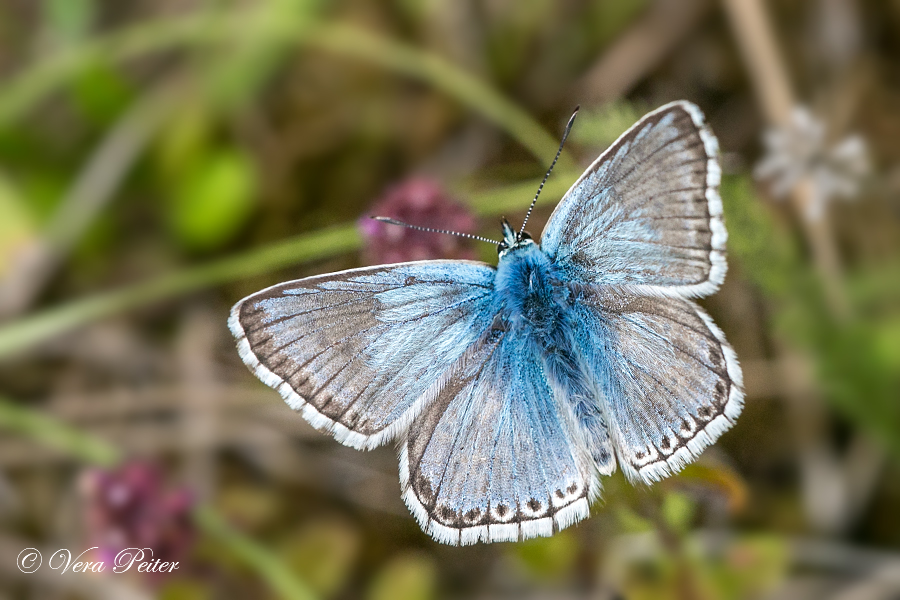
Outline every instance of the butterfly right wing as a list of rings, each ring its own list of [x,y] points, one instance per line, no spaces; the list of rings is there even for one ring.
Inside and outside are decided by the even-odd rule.
[[[726,232],[718,189],[721,172],[718,162],[718,142],[705,123],[699,108],[689,102],[679,101],[664,106],[648,114],[625,133],[592,164],[566,194],[551,216],[542,234],[541,246],[571,282],[600,285],[629,285],[637,293],[697,297],[712,293],[724,281]]]
[[[373,448],[397,436],[434,397],[446,381],[446,373],[491,324],[494,268],[473,261],[425,261],[350,270],[279,284],[245,298],[234,306],[228,322],[243,360],[263,382],[279,391],[289,405],[315,427],[332,433],[338,441],[356,448]]]
[[[622,470],[630,480],[650,483],[678,471],[693,460],[735,422],[743,407],[742,373],[735,354],[721,331],[698,305],[688,299],[652,296],[641,297],[610,288],[583,286],[572,308],[580,325],[576,335],[587,373],[594,381],[604,414],[608,416],[609,430]]]

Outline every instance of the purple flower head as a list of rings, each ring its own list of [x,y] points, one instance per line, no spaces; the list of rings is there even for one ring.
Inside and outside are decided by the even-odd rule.
[[[125,548],[151,548],[152,558],[167,562],[181,562],[189,552],[195,537],[190,515],[194,500],[188,490],[183,488],[171,489],[164,485],[162,471],[151,463],[133,461],[113,470],[91,469],[82,474],[81,491],[84,502],[86,531],[90,545],[99,547],[97,557],[111,569],[117,554]]]
[[[476,255],[467,239],[446,234],[419,231],[373,220],[368,215],[385,216],[417,226],[449,230],[465,233],[473,233],[477,225],[476,218],[467,207],[452,199],[437,182],[423,178],[412,178],[389,188],[370,208],[369,212],[357,222],[365,241],[364,258],[368,264],[380,264],[440,258],[474,259]]]

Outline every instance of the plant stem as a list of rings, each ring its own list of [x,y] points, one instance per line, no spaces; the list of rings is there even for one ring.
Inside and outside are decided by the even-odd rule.
[[[319,48],[369,61],[403,74],[427,81],[437,88],[479,112],[486,118],[503,129],[527,149],[539,160],[548,164],[557,150],[558,140],[550,135],[524,111],[478,79],[438,56],[355,27],[341,24],[318,24],[308,32],[307,42]],[[571,168],[572,164],[567,158],[561,157],[561,166]]]
[[[177,271],[146,282],[133,285],[113,292],[103,293],[28,317],[0,328],[0,359],[7,358],[27,347],[90,321],[115,314],[138,306],[288,266],[306,261],[334,256],[358,248],[361,240],[354,224],[347,224],[299,236],[245,253],[215,261],[209,264]]]
[[[44,415],[37,411],[26,408],[21,404],[10,399],[0,396],[0,428],[20,433],[39,443],[53,448],[87,463],[111,468],[121,460],[121,454],[115,447],[103,441],[66,424],[52,417]]]
[[[262,576],[272,589],[282,597],[293,600],[313,600],[318,597],[306,584],[296,577],[279,557],[264,547],[234,529],[213,509],[206,507],[200,507],[193,512],[194,522],[211,538],[223,544],[244,563]]]
[[[757,95],[767,121],[775,127],[785,127],[789,123],[792,110],[797,104],[787,71],[778,51],[776,40],[761,0],[726,0],[724,4],[749,71],[752,77]],[[813,182],[807,177],[792,191],[793,206],[803,225],[804,233],[813,255],[813,259],[823,281],[826,299],[833,315],[844,322],[851,316],[851,306],[843,283],[844,277],[839,253],[825,215],[815,220],[808,219],[808,209],[812,200]]]
[[[460,194],[476,214],[483,216],[506,215],[519,212],[524,213],[528,206],[528,202],[537,189],[540,179],[536,179],[488,190],[461,189]],[[577,172],[560,170],[555,172],[546,183],[536,206],[546,206],[557,203],[572,184],[581,175]]]
[[[437,55],[349,25],[314,20],[309,18],[265,19],[265,10],[257,8],[218,18],[208,13],[174,19],[162,19],[131,26],[90,40],[23,69],[22,74],[5,83],[0,102],[0,128],[16,122],[33,106],[93,61],[101,59],[121,62],[136,57],[191,45],[231,42],[243,36],[265,36],[268,43],[282,42],[306,45],[366,61],[427,82],[463,103],[501,128],[530,151],[540,161],[549,163],[559,143],[524,111],[488,85]],[[562,158],[563,166],[570,159]]]

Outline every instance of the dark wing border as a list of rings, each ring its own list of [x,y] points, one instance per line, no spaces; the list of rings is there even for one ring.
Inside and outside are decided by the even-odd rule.
[[[637,478],[630,472],[633,468],[630,461],[619,460],[623,467],[623,471],[630,480],[639,480],[649,484],[660,480],[679,472],[687,465],[695,461],[704,450],[712,445],[726,431],[732,428],[743,409],[745,393],[742,370],[735,352],[727,341],[723,332],[703,309],[695,303],[688,301],[698,316],[705,324],[720,344],[725,361],[727,374],[730,380],[729,394],[721,413],[717,415],[680,448],[668,456],[641,466],[636,472]]]
[[[424,532],[440,543],[456,546],[466,546],[481,542],[489,543],[498,542],[514,542],[540,537],[548,537],[590,516],[590,502],[600,497],[600,484],[596,472],[591,472],[587,489],[576,501],[556,510],[552,516],[534,520],[459,527],[449,527],[438,522],[417,496],[409,479],[409,457],[407,444],[403,442],[399,454],[399,464],[401,481],[402,499]]]

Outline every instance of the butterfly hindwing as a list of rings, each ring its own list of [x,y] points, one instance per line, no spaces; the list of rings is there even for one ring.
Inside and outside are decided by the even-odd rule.
[[[624,134],[592,164],[567,193],[552,215],[542,235],[541,247],[573,281],[603,285],[629,285],[671,295],[700,296],[713,292],[723,281],[726,269],[724,253],[727,235],[722,218],[722,206],[718,191],[721,173],[718,163],[718,142],[704,122],[702,113],[694,104],[681,101],[666,105],[648,114]]]
[[[442,386],[444,374],[490,325],[494,269],[481,263],[465,261],[426,261],[357,269],[279,284],[241,300],[232,310],[229,325],[236,337],[241,357],[262,381],[279,391],[291,407],[299,411],[315,427],[329,431],[342,443],[359,448],[373,448],[397,436]]]
[[[550,534],[588,516],[589,496],[597,492],[597,482],[587,451],[575,441],[572,423],[541,372],[539,350],[521,336],[494,329],[472,348],[437,399],[412,423],[401,449],[400,469],[404,500],[426,532],[443,543],[470,544],[479,541],[512,541]]]
[[[641,297],[592,286],[584,290],[575,308],[582,324],[580,343],[587,367],[591,371],[610,418],[610,432],[623,470],[630,480],[655,481],[678,471],[732,426],[742,409],[743,395],[742,375],[736,356],[719,329],[699,306],[687,299],[648,296]]]

